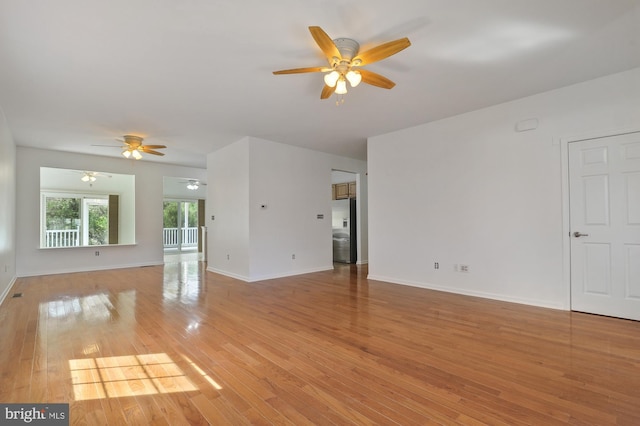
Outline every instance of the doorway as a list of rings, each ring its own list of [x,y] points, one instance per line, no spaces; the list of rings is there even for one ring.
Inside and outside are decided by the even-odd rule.
[[[640,320],[640,132],[576,141],[568,143],[570,244],[570,274],[571,306],[572,310],[636,320]]]
[[[163,204],[163,244],[165,253],[170,252],[181,253],[187,251],[198,252],[199,232],[199,227],[198,200],[165,200]]]
[[[164,256],[165,263],[170,262],[199,261],[205,260],[205,254],[204,247],[206,238],[205,217],[205,205],[207,183],[198,178],[191,177],[179,177],[163,176],[163,228],[162,232]]]
[[[333,261],[339,263],[357,263],[358,256],[357,245],[358,240],[357,235],[357,174],[349,172],[332,170],[332,231],[333,253]]]

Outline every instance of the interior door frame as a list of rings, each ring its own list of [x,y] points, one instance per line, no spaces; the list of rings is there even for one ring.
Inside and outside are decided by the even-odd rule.
[[[364,214],[362,208],[363,197],[366,197],[366,179],[363,179],[361,172],[353,171],[348,168],[342,168],[332,167],[330,172],[343,172],[353,174],[356,182],[355,213],[356,222],[355,233],[355,238],[350,241],[351,245],[354,247],[356,256],[351,259],[351,264],[358,265],[368,264],[368,259],[363,259],[363,244],[367,244],[365,239],[367,234],[368,230],[363,231],[363,226],[368,226],[366,211]],[[328,235],[330,239],[332,234],[331,228]]]
[[[571,311],[572,306],[571,291],[571,241],[570,202],[569,179],[569,145],[570,143],[623,135],[640,132],[640,127],[636,127],[605,131],[596,131],[584,134],[564,137],[559,139],[561,155],[561,162],[562,184],[561,190],[562,196],[562,227],[563,279],[562,279],[565,290],[565,301],[563,305],[564,309]]]

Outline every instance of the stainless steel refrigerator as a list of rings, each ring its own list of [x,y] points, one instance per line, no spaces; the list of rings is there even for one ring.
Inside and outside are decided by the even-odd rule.
[[[355,263],[357,259],[356,230],[356,198],[351,198],[342,200],[334,200],[332,206],[333,253],[333,258],[334,262],[347,263]]]

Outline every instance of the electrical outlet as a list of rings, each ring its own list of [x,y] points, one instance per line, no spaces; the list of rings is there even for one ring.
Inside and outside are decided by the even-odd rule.
[[[469,272],[469,265],[462,265],[461,263],[460,268],[460,272],[467,273]]]
[[[228,253],[226,257],[227,257],[227,260],[230,260],[230,256]]]
[[[292,260],[295,260],[296,259],[296,255],[294,254],[292,254]]]
[[[434,269],[439,269],[439,262],[434,262]]]
[[[100,254],[100,252],[99,251],[95,251],[95,256],[99,256]]]

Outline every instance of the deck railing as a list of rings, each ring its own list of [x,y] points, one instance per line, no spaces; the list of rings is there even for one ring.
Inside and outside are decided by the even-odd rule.
[[[182,247],[192,247],[198,245],[198,227],[189,227],[187,228],[163,228],[163,241],[164,247],[177,247],[179,243],[179,231],[181,231],[181,243]]]
[[[74,229],[62,230],[45,230],[45,247],[68,247],[79,246],[80,239],[79,238],[79,228]]]
[[[177,247],[179,243],[178,234],[181,230],[181,245],[184,247],[194,247],[198,245],[198,227],[190,227],[188,228],[163,228],[163,243],[165,247]],[[45,230],[45,247],[71,247],[80,245],[79,228],[67,230]]]

